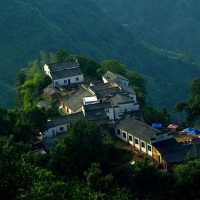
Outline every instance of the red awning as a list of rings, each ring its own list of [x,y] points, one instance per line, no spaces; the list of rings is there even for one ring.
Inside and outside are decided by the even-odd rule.
[[[172,124],[170,124],[167,128],[171,129],[175,129],[178,128],[178,125]]]

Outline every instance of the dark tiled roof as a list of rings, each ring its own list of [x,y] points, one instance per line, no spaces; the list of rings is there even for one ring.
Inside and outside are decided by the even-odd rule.
[[[49,102],[42,100],[38,103],[39,108],[40,107],[44,107],[46,109],[51,108],[51,106]]]
[[[100,99],[111,96],[112,95],[120,92],[120,88],[116,87],[112,87],[114,88],[109,88],[101,90],[96,91],[95,93],[98,99]]]
[[[100,91],[103,90],[113,88],[113,86],[112,86],[108,83],[103,83],[99,84],[96,84],[92,86],[90,86],[90,89],[94,92],[98,91],[99,89]]]
[[[132,118],[126,117],[124,117],[118,121],[114,126],[117,128],[129,133],[139,138],[144,141],[149,142],[151,138],[155,138],[157,136],[155,135],[160,133],[161,132],[157,130],[152,128],[152,127],[137,120]]]
[[[54,87],[51,85],[49,85],[44,89],[44,93],[51,95],[55,93],[60,93],[59,90],[58,90]]]
[[[108,71],[102,76],[105,78],[110,82],[115,82],[117,78],[118,79],[122,79],[128,81],[128,79],[123,76],[119,74]]]
[[[116,84],[120,86],[119,87],[123,88],[122,89],[122,91],[133,94],[136,94],[136,92],[129,86],[124,85],[119,83]]]
[[[76,76],[81,75],[83,74],[81,69],[79,68],[81,67],[76,67],[78,68],[65,69],[58,71],[51,72],[51,75],[54,80],[66,78]]]
[[[69,95],[64,98],[63,98],[62,102],[71,110],[74,112],[80,108],[82,107],[83,103],[83,97],[93,96],[88,92],[88,91],[81,87],[78,90],[70,95]]]
[[[155,147],[161,154],[164,160],[169,163],[178,163],[182,162],[187,159],[188,155],[189,157],[190,158],[195,158],[196,156],[200,156],[200,139],[198,138],[191,141],[192,142],[188,141],[184,143],[182,142],[178,143],[174,138],[170,139],[153,144]],[[195,147],[195,151],[194,149]]]
[[[121,103],[125,103],[134,102],[131,97],[127,96],[128,95],[118,94],[118,93],[114,95],[113,96],[108,98],[109,99],[104,100],[107,102],[110,101],[108,102],[113,102],[111,103],[115,106],[117,106]]]
[[[110,102],[103,102],[101,103],[97,103],[93,104],[85,105],[84,106],[85,111],[88,111],[100,109],[112,108],[112,106]]]
[[[87,111],[86,109],[85,114],[86,119],[90,121],[94,121],[96,123],[100,125],[103,125],[108,124],[108,119],[104,110],[105,109],[97,109],[93,110],[89,110]]]
[[[74,122],[81,118],[82,116],[83,118],[83,113],[81,112],[77,113],[76,113],[68,115],[56,117],[51,119],[51,121],[47,122],[47,128],[49,128],[64,124],[71,123],[69,122]]]
[[[59,71],[60,70],[72,68],[77,67],[79,67],[79,64],[77,60],[75,59],[70,59],[70,60],[63,62],[59,62],[55,63],[47,64],[51,72],[55,71]]]

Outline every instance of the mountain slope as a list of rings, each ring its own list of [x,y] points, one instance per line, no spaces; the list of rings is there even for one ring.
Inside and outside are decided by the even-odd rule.
[[[55,51],[59,48],[65,49],[72,54],[82,54],[86,56],[93,57],[96,61],[100,62],[105,59],[116,59],[127,65],[130,70],[134,70],[140,72],[146,77],[147,83],[147,90],[149,94],[148,100],[151,105],[172,107],[176,101],[184,97],[187,93],[187,87],[190,82],[199,72],[197,66],[188,61],[180,54],[159,49],[147,44],[130,31],[124,26],[120,25],[96,5],[94,1],[86,0],[78,0],[74,1],[70,0],[60,0],[59,2],[54,0],[14,0],[0,3],[0,15],[1,19],[0,24],[2,28],[1,36],[0,55],[1,62],[0,67],[0,76],[2,81],[6,84],[12,85],[11,78],[20,68],[26,67],[28,60],[38,59],[39,55],[39,51],[43,50],[47,52]],[[0,95],[4,96],[11,90],[2,90]],[[178,94],[173,91],[174,87],[179,88]]]
[[[152,44],[160,48],[167,49],[172,51],[181,52],[190,57],[200,60],[199,56],[200,52],[200,11],[200,1],[196,0],[187,0],[165,1],[154,0],[150,1],[142,0],[128,0],[124,1],[118,0],[96,0],[96,3],[110,15],[118,21],[119,23],[124,24],[131,30],[135,33],[139,35],[143,40]]]

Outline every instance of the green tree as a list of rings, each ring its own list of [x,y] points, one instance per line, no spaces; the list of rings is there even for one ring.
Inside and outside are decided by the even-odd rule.
[[[44,88],[49,84],[51,83],[51,81],[50,77],[44,74],[38,65],[38,61],[34,61],[30,61],[29,64],[29,68],[23,69],[16,75],[15,80],[15,86],[14,90],[16,95],[16,105],[17,107],[21,107],[25,109],[32,107],[32,106],[37,104],[42,93]]]
[[[188,162],[188,163],[175,166],[173,170],[174,182],[174,191],[173,195],[174,199],[199,199],[200,195],[199,189],[200,169],[200,161],[198,158],[197,160],[191,161]]]
[[[97,63],[91,58],[88,58],[84,56],[76,56],[77,60],[79,61],[80,67],[82,70],[84,75],[94,77],[92,78],[97,78],[99,77],[97,73],[97,68],[98,70],[101,66]]]
[[[71,131],[69,136],[60,137],[55,149],[50,152],[51,156],[51,162],[56,171],[60,173],[60,174],[64,174],[70,177],[79,176],[77,177],[82,177],[84,171],[88,169],[93,162],[98,162],[100,163],[107,160],[107,154],[106,149],[103,142],[103,137],[100,126],[99,126],[92,122],[90,122],[83,118],[79,120],[71,125]]]
[[[60,49],[58,49],[55,54],[56,62],[61,62],[66,61],[69,57],[69,53],[67,51]]]
[[[122,189],[118,186],[113,176],[110,174],[103,176],[101,171],[100,168],[100,164],[96,163],[92,163],[91,166],[88,171],[84,172],[84,174],[86,177],[86,186],[90,192],[99,192],[104,195],[104,197],[103,199],[128,200],[130,195],[128,190]]]
[[[124,64],[120,64],[119,61],[115,60],[104,60],[101,64],[101,69],[100,67],[97,71],[97,73],[101,76],[108,71],[112,71],[111,72],[120,74],[124,76],[126,76],[126,71],[127,73],[126,69],[127,70],[125,65]]]
[[[167,172],[160,171],[157,166],[155,166],[146,156],[143,160],[135,163],[132,170],[132,182],[129,187],[130,187],[131,192],[133,192],[135,198],[142,199],[170,199],[171,192],[171,188],[170,181],[171,183],[171,178],[170,174],[167,174]]]
[[[146,105],[146,97],[147,93],[146,91],[144,78],[139,73],[132,71],[128,71],[126,75],[126,76],[129,80],[130,81],[130,85],[135,91],[137,95],[137,97],[139,101],[142,105]]]
[[[193,80],[190,85],[190,93],[188,99],[180,101],[176,103],[174,108],[174,112],[181,112],[185,111],[184,125],[187,126],[191,126],[196,122],[194,121],[199,120],[200,114],[200,78],[197,78]]]

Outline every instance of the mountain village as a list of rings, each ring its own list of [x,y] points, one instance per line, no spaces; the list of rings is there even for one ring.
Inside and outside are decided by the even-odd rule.
[[[166,128],[159,124],[148,125],[146,121],[141,107],[137,99],[137,95],[133,89],[129,85],[129,80],[121,75],[107,71],[102,77],[102,81],[93,81],[88,84],[85,83],[83,74],[77,60],[75,58],[64,62],[48,64],[44,64],[44,71],[52,80],[52,84],[46,87],[43,94],[48,101],[43,100],[38,103],[38,107],[45,107],[47,110],[50,106],[49,101],[56,101],[60,102],[60,108],[66,115],[49,119],[46,125],[47,129],[45,132],[41,133],[41,142],[44,146],[44,150],[48,152],[48,141],[56,141],[56,137],[60,134],[66,134],[70,133],[70,124],[83,117],[84,117],[88,120],[96,123],[102,127],[102,133],[106,134],[110,129],[114,129],[115,136],[120,139],[130,144],[136,150],[144,155],[148,156],[154,161],[158,163],[163,170],[170,171],[174,164],[179,164],[184,162],[188,156],[195,157],[197,153],[200,156],[200,139],[196,138],[182,142],[178,142],[174,137],[177,126],[173,124]],[[66,89],[62,88],[67,88],[67,92],[64,96],[63,94]]]

